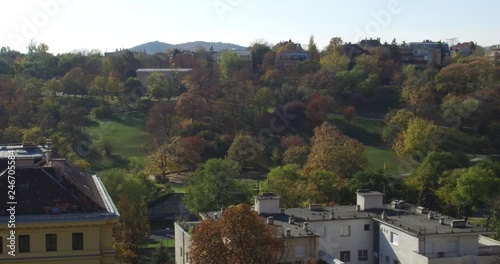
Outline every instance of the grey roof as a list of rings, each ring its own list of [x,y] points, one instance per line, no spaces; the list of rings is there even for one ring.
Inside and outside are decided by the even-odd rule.
[[[479,226],[475,226],[467,223],[465,227],[457,228],[451,228],[451,221],[456,220],[460,220],[441,214],[435,213],[434,219],[428,220],[428,214],[416,214],[416,206],[408,204],[404,204],[398,209],[393,209],[390,204],[383,208],[361,211],[357,211],[355,205],[351,206],[345,206],[323,207],[319,210],[310,210],[306,208],[296,208],[284,209],[284,212],[280,214],[261,214],[261,216],[266,218],[272,215],[275,225],[280,226],[284,233],[286,229],[290,229],[293,237],[311,236],[302,228],[304,222],[332,221],[362,219],[372,219],[408,233],[416,236],[420,234],[430,235],[455,234],[492,234],[491,230]],[[214,219],[216,213],[220,219],[221,211],[218,212],[210,212],[201,214],[202,218]],[[289,217],[294,216],[294,224],[289,224]],[[387,216],[385,220],[380,217],[384,211]],[[439,221],[440,217],[444,218],[444,223],[440,225]],[[330,218],[330,212],[333,212],[333,219]]]
[[[451,227],[451,221],[456,220],[460,220],[443,214],[434,213],[435,215],[433,219],[428,219],[428,214],[420,214],[416,213],[416,207],[412,205],[406,204],[400,209],[395,209],[389,208],[385,211],[387,216],[385,221],[379,216],[373,219],[375,220],[414,235],[425,234],[425,235],[448,234],[456,233],[467,234],[467,233],[476,235],[478,234],[492,234],[491,230],[478,226],[467,223],[465,227],[455,228]],[[444,222],[443,224],[438,223],[440,218],[443,218]]]

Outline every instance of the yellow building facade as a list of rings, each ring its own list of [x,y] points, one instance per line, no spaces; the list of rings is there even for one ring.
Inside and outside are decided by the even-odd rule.
[[[17,150],[15,173],[9,172],[9,168],[3,168],[2,152],[0,147],[0,216],[0,263],[9,263],[16,264],[20,263],[75,264],[109,264],[114,263],[115,253],[113,247],[113,225],[119,221],[119,214],[113,202],[100,179],[96,176],[79,169],[64,159],[50,159],[50,155],[34,155],[37,151],[32,149],[26,152],[19,146],[10,146],[7,148]],[[9,175],[15,175],[9,179]]]

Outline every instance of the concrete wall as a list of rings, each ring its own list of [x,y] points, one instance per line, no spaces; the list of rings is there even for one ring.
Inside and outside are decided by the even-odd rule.
[[[188,255],[186,255],[186,252],[189,253],[189,249],[191,236],[176,222],[174,223],[175,245],[175,263],[178,264],[184,264],[188,263]]]
[[[418,252],[418,238],[393,227],[381,223],[378,231],[379,233],[379,263],[386,263],[386,257],[390,257],[390,263],[392,264],[394,260],[399,260],[400,263],[414,263],[412,258],[412,254],[408,254],[411,252]],[[398,238],[398,245],[391,243],[391,233],[397,234]]]
[[[255,207],[255,211],[259,214],[263,213],[266,214],[279,214],[280,212],[279,202],[279,198],[275,197],[274,198],[268,197],[254,197],[255,203],[254,202]]]
[[[319,250],[323,252],[320,255],[325,255],[324,260],[328,259],[328,256],[338,259],[340,259],[340,251],[350,251],[351,261],[348,263],[373,263],[373,241],[374,227],[373,220],[369,219],[345,219],[339,220],[335,220],[331,220],[314,222],[309,222],[309,228],[316,232],[320,236],[319,241]],[[358,250],[368,250],[368,261],[358,261]],[[350,226],[350,236],[341,236],[341,226]],[[370,230],[365,232],[364,227],[365,223],[366,224],[370,225]]]
[[[357,200],[356,204],[360,206],[360,210],[362,211],[370,209],[380,209],[384,207],[383,202],[383,196],[382,194],[378,195],[369,195],[365,196],[358,194],[357,195]]]

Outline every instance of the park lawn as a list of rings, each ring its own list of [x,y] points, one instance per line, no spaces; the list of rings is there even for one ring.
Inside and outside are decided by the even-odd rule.
[[[144,150],[152,145],[153,140],[152,135],[144,130],[144,125],[147,118],[147,113],[137,113],[119,114],[115,115],[110,119],[100,120],[93,117],[89,117],[89,121],[87,125],[84,129],[84,133],[88,138],[91,144],[103,137],[111,137],[115,142],[114,157],[104,157],[95,158],[90,160],[93,165],[94,170],[99,171],[115,167],[121,167],[127,164],[129,158],[136,157],[140,165],[144,165],[147,154]]]
[[[384,149],[373,147],[365,147],[365,152],[368,158],[368,167],[372,169],[384,169],[384,165],[387,172],[390,172],[398,174],[403,174],[408,173],[412,171],[412,169],[400,165],[402,164],[393,151],[389,149]]]
[[[158,240],[150,239],[148,243],[148,244],[145,245],[145,248],[150,249],[155,249],[159,247],[160,247],[161,244],[165,245],[167,248],[171,248],[175,247],[175,240],[170,238],[166,238],[168,239]]]
[[[336,126],[346,135],[353,138],[366,145],[373,146],[383,146],[381,135],[385,124],[382,120],[378,120],[361,118],[354,117],[350,123],[346,121],[342,115],[330,114],[329,113],[328,117],[331,122]]]

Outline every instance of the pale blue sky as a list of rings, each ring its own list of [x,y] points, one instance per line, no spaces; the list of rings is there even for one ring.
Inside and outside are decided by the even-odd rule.
[[[346,41],[354,42],[365,37],[379,37],[384,41],[390,42],[394,37],[399,41],[445,40],[456,37],[460,41],[474,41],[481,45],[500,44],[500,19],[495,11],[500,10],[500,0],[483,0],[463,2],[444,0],[422,0],[418,1],[402,0],[360,0],[356,1],[338,0],[311,0],[307,1],[279,0],[147,0],[140,1],[124,0],[119,1],[93,0],[81,1],[75,0],[3,0],[0,21],[0,46],[10,46],[23,52],[30,39],[47,44],[53,53],[68,52],[75,49],[98,49],[102,51],[111,51],[117,48],[127,48],[147,42],[156,40],[175,44],[197,40],[230,42],[246,46],[259,38],[272,43],[290,39],[305,45],[313,34],[319,47],[323,48],[333,36],[340,36]],[[375,19],[375,13],[381,14],[382,19]],[[50,8],[43,8],[44,4],[49,4]]]

